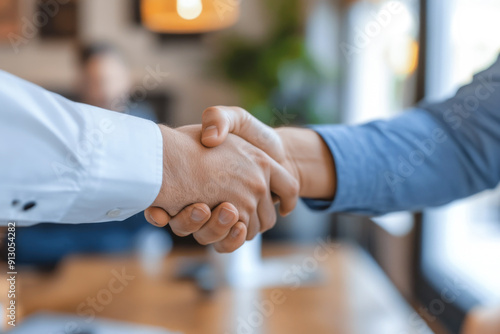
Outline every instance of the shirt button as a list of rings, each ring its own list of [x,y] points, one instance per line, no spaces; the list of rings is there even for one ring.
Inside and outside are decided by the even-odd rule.
[[[35,207],[36,206],[36,202],[32,201],[27,203],[23,206],[23,211],[27,211]]]
[[[119,217],[121,214],[121,210],[119,209],[113,209],[109,211],[108,211],[106,215],[109,217],[114,218]]]

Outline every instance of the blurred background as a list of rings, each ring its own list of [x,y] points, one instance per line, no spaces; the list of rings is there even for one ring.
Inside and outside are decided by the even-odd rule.
[[[450,96],[474,74],[493,63],[500,50],[500,3],[495,0],[252,0],[0,0],[0,68],[70,99],[176,126],[199,123],[204,109],[213,105],[240,105],[264,122],[275,127],[325,123],[358,123],[394,116],[422,100],[438,101]],[[290,217],[279,220],[275,228],[233,255],[217,255],[188,238],[176,238],[168,229],[151,228],[140,213],[124,222],[78,225],[42,224],[17,230],[17,260],[24,266],[19,277],[19,320],[26,319],[27,333],[36,321],[67,324],[69,320],[59,314],[72,314],[86,328],[67,333],[97,333],[106,326],[93,318],[112,319],[189,333],[461,333],[469,311],[500,303],[500,194],[498,190],[417,214],[405,212],[374,218],[310,213],[301,204]],[[110,279],[123,269],[137,278],[124,285],[123,293],[107,293]],[[328,255],[325,260],[318,256],[318,246]],[[283,293],[280,302],[274,298],[276,290]]]

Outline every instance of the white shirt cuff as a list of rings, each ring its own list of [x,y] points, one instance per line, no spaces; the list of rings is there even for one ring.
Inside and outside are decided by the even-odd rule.
[[[82,222],[99,222],[123,220],[147,208],[154,202],[161,188],[163,167],[163,141],[159,127],[153,122],[139,118],[85,105],[79,104],[82,111],[88,118],[86,122],[89,129],[78,148],[83,151],[88,150],[91,157],[83,179],[81,191],[70,208],[62,218],[61,222],[77,223]]]

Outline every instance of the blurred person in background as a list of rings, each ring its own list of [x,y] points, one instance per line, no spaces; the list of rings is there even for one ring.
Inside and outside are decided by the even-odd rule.
[[[88,45],[79,49],[79,62],[81,71],[79,95],[78,100],[83,103],[106,109],[124,113],[157,122],[157,118],[152,108],[145,102],[140,102],[132,101],[131,97],[132,89],[132,74],[125,55],[113,44],[101,42]]]

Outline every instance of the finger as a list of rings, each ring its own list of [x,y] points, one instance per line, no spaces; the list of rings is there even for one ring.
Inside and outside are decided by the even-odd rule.
[[[228,253],[234,251],[243,245],[246,239],[247,232],[247,228],[245,224],[240,221],[235,224],[231,229],[228,235],[222,240],[214,244],[215,250],[220,253]]]
[[[275,160],[282,163],[285,158],[283,154],[283,147],[280,136],[270,127],[261,122],[242,108],[236,107],[216,106],[205,110],[202,117],[202,144],[208,147],[214,147],[220,145],[226,138],[229,132],[244,139],[248,142],[262,150]]]
[[[234,124],[235,120],[229,119],[233,117],[231,111],[227,110],[223,107],[210,107],[203,112],[202,119],[202,144],[208,147],[215,147],[223,143],[227,136],[230,131],[234,128]]]
[[[211,217],[211,212],[209,207],[205,204],[201,203],[196,203],[198,204],[193,204],[185,208],[175,216],[171,219],[170,223],[173,233],[179,236],[183,237],[191,234],[198,231]]]
[[[285,216],[291,212],[295,207],[298,201],[299,187],[298,181],[283,167],[276,162],[272,161],[271,166],[270,189],[275,195],[279,197],[280,201],[280,215]]]
[[[259,217],[260,223],[260,228],[259,232],[262,233],[268,230],[274,226],[276,222],[277,217],[276,212],[272,198],[271,193],[267,193],[267,197],[262,200],[259,203],[257,211]]]
[[[246,240],[252,240],[259,232],[261,228],[260,227],[261,225],[259,217],[257,213],[258,212],[253,212],[250,217],[251,217],[249,222],[247,226],[247,233]]]
[[[151,224],[158,227],[162,227],[166,226],[169,222],[171,218],[167,212],[161,208],[157,207],[148,207],[144,212],[145,219]]]
[[[220,241],[228,235],[232,227],[238,222],[239,216],[237,209],[231,204],[226,202],[221,204],[213,210],[211,219],[201,228],[193,234],[194,238],[202,245],[206,245]]]

